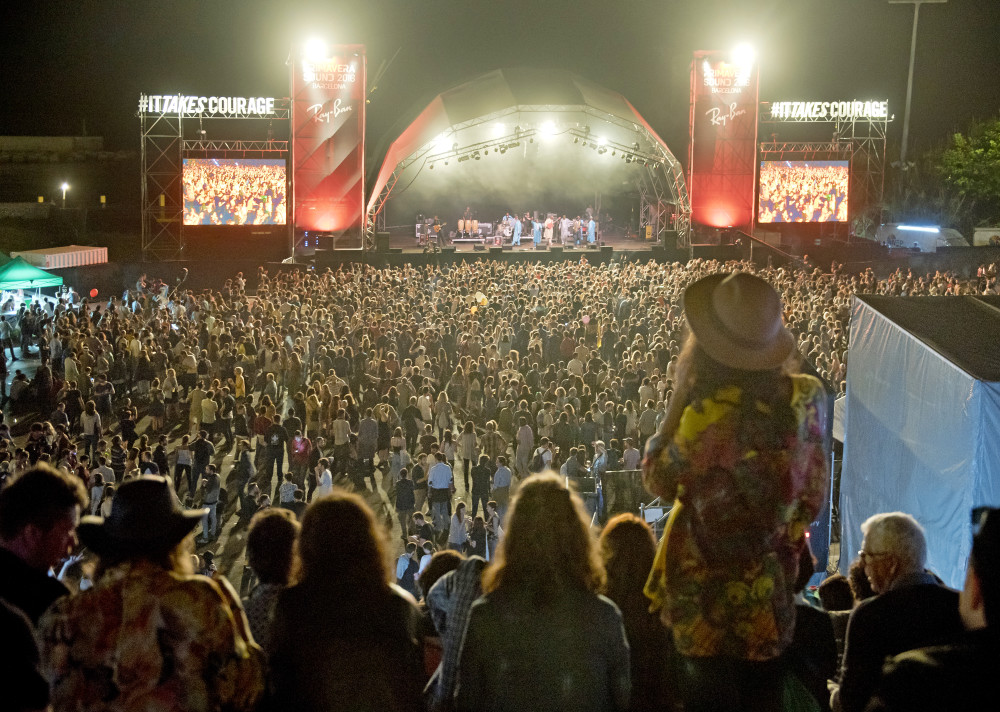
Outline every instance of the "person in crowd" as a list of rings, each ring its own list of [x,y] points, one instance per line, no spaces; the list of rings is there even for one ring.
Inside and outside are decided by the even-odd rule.
[[[656,614],[650,612],[643,588],[652,565],[656,546],[656,540],[650,527],[635,515],[626,513],[617,515],[608,521],[601,533],[599,541],[599,551],[606,573],[606,579],[601,592],[617,605],[622,615],[630,653],[632,690],[630,710],[650,710],[674,710],[676,701],[676,659],[668,632]]]
[[[408,542],[396,563],[396,585],[411,594],[415,600],[419,597],[416,578],[423,549],[412,542]]]
[[[679,687],[686,710],[780,710],[783,670],[780,657],[793,638],[795,615],[793,587],[806,528],[819,511],[827,488],[829,462],[824,450],[825,392],[817,378],[789,372],[796,341],[783,324],[781,299],[767,282],[745,272],[704,277],[685,289],[683,304],[690,331],[678,364],[678,383],[660,433],[650,439],[643,466],[646,488],[674,504],[645,590],[672,634],[681,659]]]
[[[57,566],[77,543],[76,530],[82,512],[86,511],[88,500],[86,489],[80,480],[45,464],[40,464],[10,478],[0,491],[0,598],[24,612],[32,623],[36,625],[42,613],[53,603],[68,594],[68,589],[57,579],[49,575],[50,570]]]
[[[839,689],[833,699],[835,711],[860,712],[864,710],[879,684],[885,658],[915,648],[946,643],[958,636],[962,629],[958,592],[939,584],[933,575],[926,571],[926,540],[923,528],[912,516],[901,512],[875,514],[862,524],[863,540],[860,555],[867,576],[876,595],[855,608],[848,623]]]
[[[823,580],[818,587],[817,592],[822,608],[828,615],[832,624],[837,645],[837,668],[838,671],[842,663],[844,641],[850,615],[855,603],[853,595],[848,579],[842,574],[836,573]]]
[[[45,613],[39,624],[43,672],[51,683],[53,709],[110,709],[253,710],[264,691],[264,664],[262,652],[254,643],[235,592],[225,579],[192,575],[193,530],[206,512],[179,508],[167,479],[146,475],[121,484],[109,517],[84,517],[79,528],[80,541],[99,557],[98,577],[91,588],[71,598],[60,599]]]
[[[958,636],[939,646],[924,647],[895,655],[886,665],[879,685],[867,708],[871,712],[919,712],[949,709],[977,709],[989,706],[995,692],[997,665],[1000,661],[1000,509],[983,507],[973,510],[973,540],[964,586],[959,599],[959,612],[964,628]]]
[[[622,618],[616,606],[598,594],[605,575],[580,501],[555,475],[541,475],[524,482],[513,501],[505,536],[498,547],[496,559],[486,571],[483,584],[484,596],[472,605],[459,659],[455,708],[460,711],[545,709],[553,711],[626,710],[630,701],[630,658]]]
[[[452,709],[460,651],[472,605],[482,594],[482,575],[487,563],[481,556],[471,556],[459,560],[455,568],[442,575],[427,589],[426,600],[431,619],[441,641],[442,653],[439,665],[435,668],[427,687],[429,707],[432,712]]]
[[[293,513],[279,508],[270,508],[253,515],[247,534],[246,554],[247,562],[256,576],[257,584],[243,601],[244,608],[253,638],[267,654],[270,649],[270,630],[279,596],[289,583],[294,549],[300,527]]]
[[[390,583],[392,575],[386,552],[385,536],[370,509],[359,496],[341,491],[315,500],[307,510],[302,523],[297,551],[297,580],[280,594],[272,627],[270,657],[272,676],[271,708],[277,710],[346,710],[416,711],[421,709],[422,670],[415,632],[417,612],[411,597]]]

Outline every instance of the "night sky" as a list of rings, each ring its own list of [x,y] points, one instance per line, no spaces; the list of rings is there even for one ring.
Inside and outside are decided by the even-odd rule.
[[[138,150],[139,134],[135,110],[139,93],[161,94],[288,96],[287,58],[291,43],[318,35],[330,43],[364,43],[368,49],[370,79],[398,49],[402,49],[371,98],[368,133],[371,147],[399,131],[423,104],[450,86],[501,66],[527,66],[566,69],[617,91],[630,100],[680,157],[686,154],[689,62],[693,49],[729,49],[744,40],[755,45],[761,61],[761,100],[833,100],[887,97],[897,118],[889,138],[899,148],[913,6],[888,4],[883,0],[574,0],[356,0],[352,2],[284,0],[123,2],[42,0],[38,2],[6,2],[0,16],[5,38],[0,47],[0,134],[77,135],[103,135],[108,148]],[[1000,0],[951,0],[947,5],[924,5],[921,12],[911,134],[917,149],[939,141],[974,118],[1000,113]]]

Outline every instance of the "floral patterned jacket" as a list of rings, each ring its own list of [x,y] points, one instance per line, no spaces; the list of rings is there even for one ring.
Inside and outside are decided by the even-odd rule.
[[[201,576],[182,576],[145,561],[133,561],[108,569],[91,590],[59,600],[44,615],[39,624],[43,671],[51,685],[54,710],[145,712],[253,710],[264,689],[264,657],[248,632],[247,622],[231,587],[225,580],[217,581]]]
[[[819,380],[805,374],[792,377],[791,406],[796,418],[795,430],[785,433],[753,433],[753,417],[738,425],[736,414],[742,391],[735,385],[718,389],[711,397],[685,407],[672,443],[651,445],[644,463],[645,482],[651,492],[675,501],[645,591],[672,633],[679,653],[691,657],[724,656],[760,661],[777,657],[791,641],[795,618],[792,589],[806,530],[817,514],[827,493],[829,470],[824,444],[827,414],[825,393]],[[767,413],[767,405],[757,402],[757,411]]]

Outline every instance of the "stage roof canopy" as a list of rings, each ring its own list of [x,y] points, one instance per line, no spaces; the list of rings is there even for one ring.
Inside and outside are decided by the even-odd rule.
[[[368,211],[372,218],[383,209],[387,200],[423,182],[445,185],[444,172],[466,183],[487,172],[496,190],[502,191],[516,185],[530,192],[532,180],[546,184],[587,179],[594,185],[605,176],[613,176],[614,185],[644,194],[647,203],[669,205],[671,213],[686,216],[690,210],[681,166],[668,147],[624,96],[567,72],[524,68],[497,69],[437,95],[390,145],[369,194]],[[561,174],[545,174],[552,166],[561,170]],[[510,160],[519,153],[526,161]]]

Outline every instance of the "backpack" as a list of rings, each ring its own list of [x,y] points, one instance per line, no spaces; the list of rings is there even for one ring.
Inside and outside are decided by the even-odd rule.
[[[529,464],[528,468],[530,472],[535,473],[541,472],[546,468],[542,454],[543,450],[539,448],[535,452]]]

